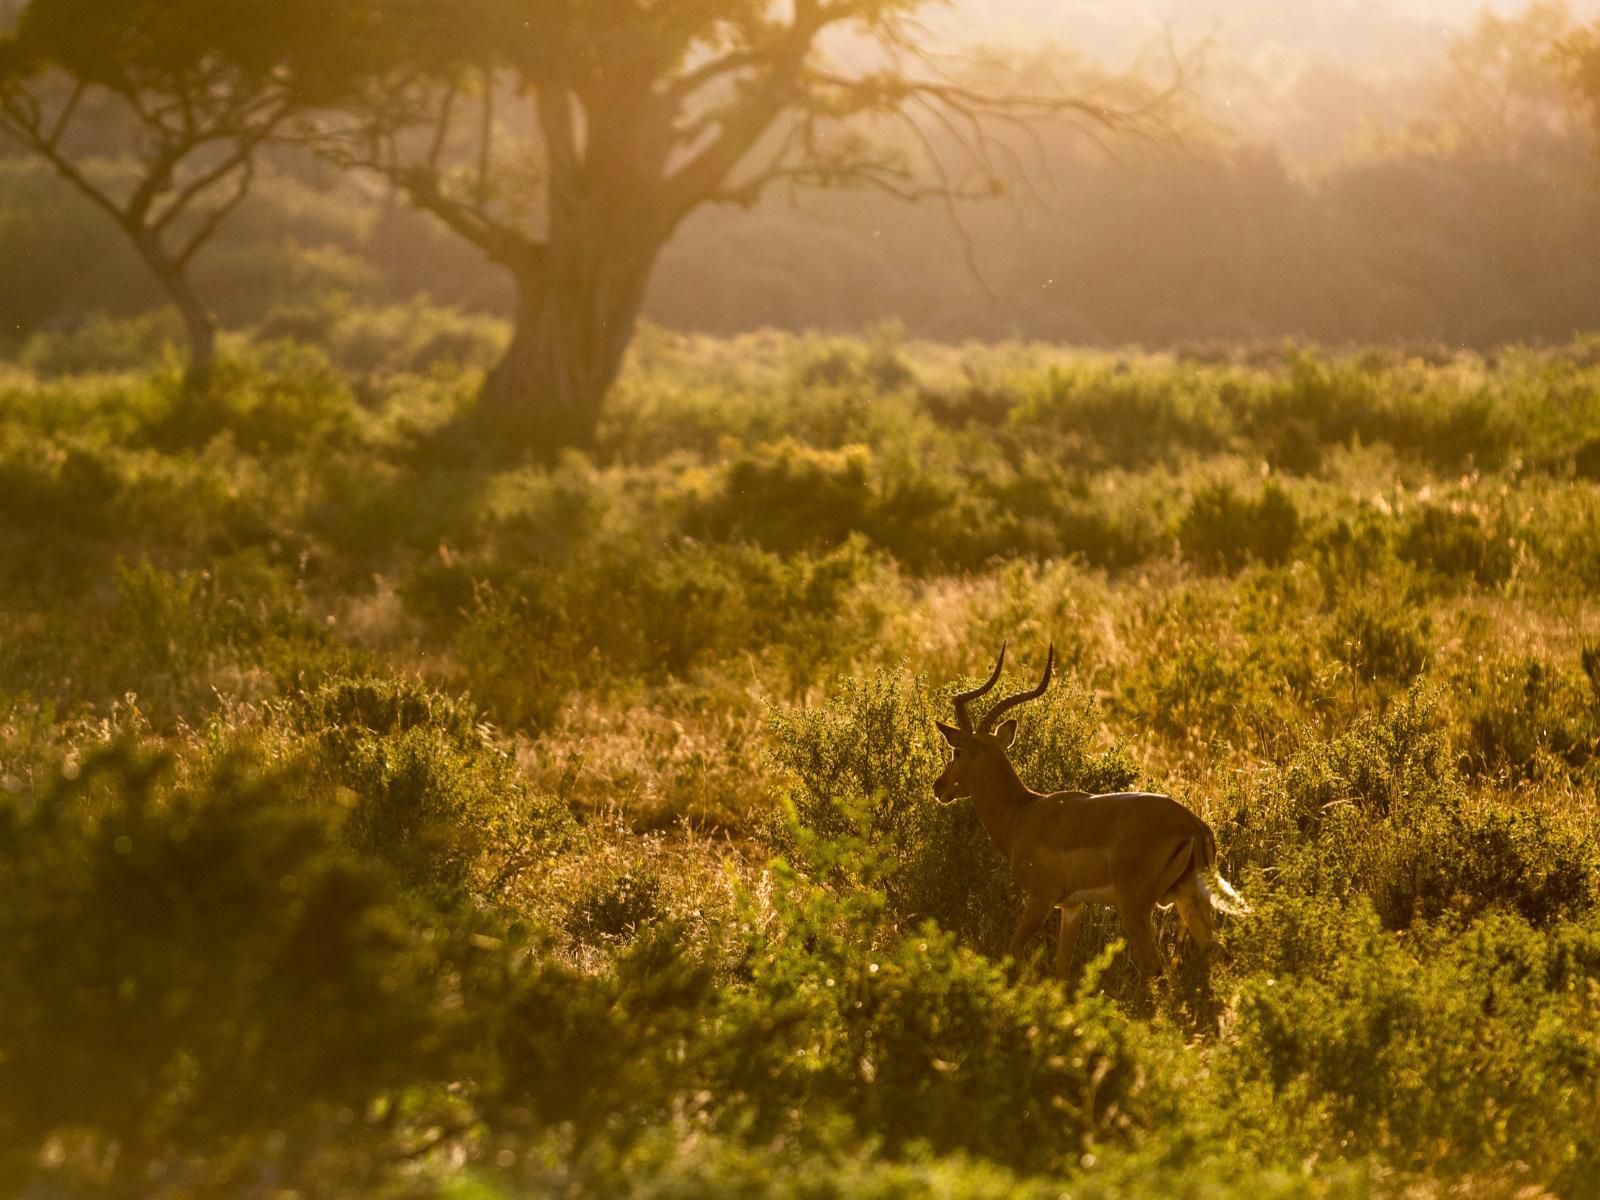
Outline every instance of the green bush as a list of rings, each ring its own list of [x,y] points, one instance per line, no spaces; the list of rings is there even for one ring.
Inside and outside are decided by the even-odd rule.
[[[157,447],[171,449],[202,445],[219,434],[228,432],[240,448],[251,454],[280,455],[313,443],[348,434],[354,425],[355,404],[348,384],[319,348],[280,341],[218,360],[203,394],[189,387],[175,367],[161,379],[169,407],[149,426],[148,435]]]
[[[1365,596],[1340,604],[1329,639],[1331,653],[1349,666],[1363,682],[1382,680],[1398,683],[1408,683],[1423,671],[1428,659],[1431,624],[1428,616],[1407,605],[1398,605],[1377,596]]]
[[[1477,773],[1525,779],[1551,775],[1581,776],[1600,753],[1600,709],[1592,657],[1584,664],[1587,676],[1582,678],[1531,656],[1521,662],[1499,662],[1488,665],[1474,683],[1467,704],[1469,766]]]
[[[1185,557],[1211,569],[1236,571],[1252,560],[1272,565],[1287,561],[1300,535],[1300,517],[1293,498],[1279,484],[1269,482],[1255,500],[1240,496],[1230,483],[1218,482],[1197,493],[1177,528],[1178,541]]]
[[[1268,776],[1259,792],[1243,809],[1230,839],[1231,850],[1240,864],[1274,869],[1282,886],[1343,896],[1374,882],[1361,874],[1360,855],[1372,846],[1372,825],[1400,811],[1456,810],[1460,803],[1460,785],[1436,697],[1415,685],[1382,716],[1369,714],[1332,739],[1307,738],[1281,771]]]
[[[1498,908],[1515,912],[1530,924],[1541,929],[1594,907],[1594,884],[1600,862],[1587,838],[1568,824],[1536,811],[1503,811],[1462,805],[1412,809],[1373,837],[1373,879],[1369,889],[1378,912],[1389,928],[1408,928],[1419,921],[1447,918],[1462,922]]]
[[[1312,961],[1302,960],[1292,975],[1254,974],[1243,982],[1224,1070],[1271,1084],[1277,1103],[1302,1130],[1327,1125],[1351,1151],[1379,1154],[1402,1168],[1485,1172],[1515,1161],[1523,1180],[1535,1180],[1559,1191],[1586,1186],[1600,1162],[1594,1091],[1584,1082],[1600,1060],[1582,989],[1549,985],[1556,945],[1511,918],[1490,922],[1466,938],[1427,936],[1412,952],[1381,929],[1373,913],[1359,907],[1346,911],[1304,911],[1310,923],[1333,927]],[[1279,922],[1285,909],[1272,908],[1262,926]]]
[[[760,1139],[786,1133],[825,1137],[830,1117],[846,1117],[855,1137],[872,1136],[890,1154],[964,1151],[1018,1170],[1060,1170],[1091,1148],[1119,1146],[1172,1113],[1174,1098],[1156,1064],[1169,1061],[1176,1045],[1164,1035],[1141,1028],[1098,993],[1096,967],[1082,994],[1068,994],[1055,981],[1012,984],[1002,966],[958,945],[955,937],[929,923],[911,929],[883,925],[882,897],[868,891],[840,896],[795,876],[781,863],[775,865],[773,903],[780,918],[752,940],[747,961],[748,985],[729,996],[729,1018],[735,1027],[767,1019],[775,1024],[725,1067],[749,1132]]]
[[[797,823],[806,833],[826,839],[859,837],[888,866],[884,885],[893,915],[904,921],[932,918],[990,953],[999,953],[1021,908],[1010,869],[981,826],[970,803],[943,807],[933,799],[932,784],[942,769],[946,751],[934,720],[949,720],[951,688],[933,692],[922,678],[881,671],[864,680],[841,680],[838,693],[821,707],[773,713],[771,725],[776,759],[788,779]],[[1015,760],[1026,783],[1040,790],[1076,788],[1099,792],[1124,790],[1137,774],[1121,748],[1093,753],[1100,732],[1092,703],[1080,689],[1060,685],[1024,711]]]
[[[258,758],[234,758],[178,786],[166,760],[122,743],[67,760],[62,781],[28,798],[0,792],[0,930],[9,949],[0,970],[0,1097],[0,1174],[12,1188],[31,1178],[44,1190],[167,1196],[198,1188],[228,1192],[264,1171],[287,1183],[307,1169],[337,1175],[322,1150],[335,1128],[352,1165],[370,1167],[392,1151],[381,1125],[339,1120],[340,1112],[366,1113],[403,1088],[425,1109],[424,1089],[447,1080],[458,1039],[444,945],[423,915],[405,908],[385,872],[341,849],[331,825],[337,806],[296,804],[283,798],[299,785]]]
[[[439,367],[460,368],[491,366],[507,341],[505,323],[489,317],[466,314],[454,308],[434,306],[425,295],[406,303],[378,307],[352,305],[347,294],[331,293],[310,301],[277,306],[267,312],[255,334],[260,340],[271,341],[284,338],[321,344],[340,368],[364,374],[378,373],[423,372]]]
[[[1301,351],[1292,354],[1287,374],[1273,378],[1265,388],[1241,392],[1244,428],[1266,451],[1270,460],[1292,471],[1315,471],[1330,448],[1355,444],[1386,443],[1396,451],[1446,471],[1497,466],[1505,460],[1518,428],[1501,396],[1449,370],[1428,371],[1415,362],[1327,361]],[[1453,356],[1433,365],[1448,366]]]
[[[393,864],[409,884],[440,890],[447,898],[463,891],[497,898],[519,875],[565,844],[573,832],[573,819],[562,797],[534,794],[521,781],[508,754],[496,746],[469,703],[432,692],[413,681],[389,678],[335,678],[288,701],[283,714],[311,745],[319,777],[348,793],[345,833],[355,849]]]
[[[209,568],[162,569],[146,558],[133,565],[114,561],[100,592],[78,598],[40,617],[34,638],[17,648],[14,683],[67,705],[114,701],[136,692],[145,710],[165,728],[184,718],[197,723],[218,704],[218,687],[226,687],[236,701],[258,699],[275,691],[279,678],[330,654],[325,631],[308,617],[302,596],[284,572],[257,552],[216,557]]]
[[[1505,533],[1494,527],[1479,510],[1429,504],[1418,508],[1405,522],[1397,544],[1397,553],[1403,560],[1446,577],[1468,578],[1484,586],[1493,586],[1503,583],[1511,576],[1517,557],[1514,545]]]
[[[176,310],[162,309],[135,317],[115,318],[97,315],[76,328],[67,331],[33,333],[18,356],[21,363],[42,376],[62,376],[91,372],[122,372],[153,368],[161,364],[164,354],[180,352],[186,347],[183,325]]]
[[[876,327],[869,335],[865,345],[850,341],[831,341],[806,345],[795,367],[795,380],[801,388],[837,388],[863,384],[878,393],[889,393],[902,389],[915,380],[915,374],[899,350],[903,329],[890,322]]]
[[[724,467],[717,492],[698,508],[687,528],[717,539],[745,538],[767,549],[788,554],[804,548],[833,546],[870,527],[874,493],[874,458],[864,445],[834,450],[813,450],[788,440],[747,450]]]
[[[1233,425],[1217,391],[1208,387],[1197,388],[1177,373],[1119,363],[1109,367],[1097,365],[1051,366],[1047,371],[1020,381],[1027,398],[1011,415],[1009,427],[1022,438],[1046,433],[1061,440],[1063,457],[1087,466],[1143,467],[1190,454],[1215,452],[1225,448]]]
[[[845,655],[873,634],[879,618],[861,593],[875,566],[854,542],[825,555],[782,558],[771,552],[739,546],[709,546],[686,540],[664,545],[629,540],[592,546],[562,568],[520,572],[501,586],[479,586],[454,641],[455,652],[467,671],[471,689],[502,722],[519,727],[547,726],[579,687],[680,675],[736,655],[767,651],[809,674],[819,659]]]
[[[1436,697],[1415,688],[1381,717],[1363,717],[1345,735],[1306,744],[1268,788],[1240,810],[1227,839],[1237,862],[1272,868],[1278,890],[1339,900],[1364,894],[1389,929],[1448,918],[1463,923],[1495,909],[1507,909],[1541,928],[1592,908],[1597,860],[1579,829],[1535,811],[1500,811],[1471,801],[1457,768]]]
[[[571,935],[583,941],[626,941],[661,916],[661,880],[651,871],[625,871],[613,878],[596,882],[585,891],[568,915],[566,926]]]

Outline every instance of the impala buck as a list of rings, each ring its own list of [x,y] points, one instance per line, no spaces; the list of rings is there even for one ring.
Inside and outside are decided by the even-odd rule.
[[[1152,927],[1152,909],[1175,904],[1183,925],[1202,952],[1213,943],[1214,906],[1232,914],[1249,909],[1220,873],[1215,875],[1221,897],[1214,900],[1204,876],[1215,873],[1216,851],[1213,832],[1198,816],[1166,795],[1147,793],[1091,794],[1083,791],[1035,792],[1022,782],[1006,755],[1017,733],[1015,718],[996,725],[999,716],[1044,694],[1051,680],[1054,658],[1053,644],[1039,685],[1001,700],[975,725],[968,706],[994,689],[1000,677],[1005,655],[1004,645],[987,682],[954,698],[957,725],[937,724],[954,753],[935,785],[935,798],[945,805],[970,797],[985,829],[1009,863],[1025,895],[1025,906],[1010,942],[1009,952],[1016,961],[1055,907],[1062,910],[1055,970],[1064,976],[1079,933],[1085,903],[1108,903],[1117,906],[1132,956],[1142,973],[1159,974],[1164,963]]]

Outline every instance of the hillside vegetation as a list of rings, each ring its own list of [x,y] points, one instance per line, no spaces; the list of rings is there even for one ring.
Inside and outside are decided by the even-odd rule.
[[[645,330],[589,456],[545,468],[485,469],[456,430],[504,333],[494,322],[416,306],[312,310],[227,342],[206,403],[182,388],[177,366],[139,366],[166,335],[158,321],[37,334],[0,380],[0,1190],[30,1195],[1126,1197],[1583,1196],[1600,1173],[1600,344],[1475,355],[1385,348],[1330,356],[1288,346],[1147,357],[907,343],[888,327],[857,341],[758,333],[723,342]],[[1092,914],[1067,985],[999,957],[1017,900],[971,809],[933,803],[951,691],[984,672],[1009,637],[1017,686],[1032,681],[1053,638],[1063,669],[1049,697],[1022,710],[1017,765],[1032,786],[1167,790],[1206,817],[1253,914],[1224,922],[1221,952],[1200,963],[1158,914],[1172,969],[1153,985],[1136,978],[1107,912]]]

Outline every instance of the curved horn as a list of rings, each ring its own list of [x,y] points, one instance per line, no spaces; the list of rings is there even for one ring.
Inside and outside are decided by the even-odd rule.
[[[976,689],[956,694],[954,698],[954,706],[959,727],[969,733],[974,732],[974,723],[967,706],[969,702],[982,697],[994,688],[1000,677],[1008,642],[1003,642],[993,670],[987,681]]]
[[[1007,710],[1042,696],[1047,689],[1052,677],[1054,658],[1054,646],[1051,642],[1042,678],[1039,684],[1031,690],[1014,695],[998,702],[985,716],[978,728],[978,732],[987,733],[991,731],[998,717]]]

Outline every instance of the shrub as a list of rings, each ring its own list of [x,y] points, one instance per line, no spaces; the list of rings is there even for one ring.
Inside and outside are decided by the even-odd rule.
[[[883,928],[870,893],[837,897],[814,884],[794,878],[780,862],[775,869],[773,900],[780,918],[755,939],[749,951],[749,987],[729,996],[729,1018],[735,1026],[765,1019],[777,1024],[725,1068],[749,1132],[759,1138],[825,1128],[830,1115],[847,1116],[856,1135],[881,1139],[886,1152],[900,1156],[923,1144],[937,1153],[963,1150],[1015,1169],[1058,1170],[1092,1147],[1123,1145],[1142,1128],[1170,1112],[1173,1098],[1155,1067],[1173,1052],[1172,1042],[1131,1022],[1097,991],[1095,968],[1086,992],[1069,995],[1055,981],[1012,984],[1002,966],[959,946],[954,936],[929,923],[899,934]]]
[[[1401,597],[1360,597],[1342,604],[1336,613],[1329,648],[1332,654],[1346,663],[1361,680],[1368,682],[1379,680],[1407,683],[1420,674],[1427,662],[1431,619]]]
[[[66,777],[30,801],[0,790],[0,933],[9,949],[0,968],[0,1094],[16,1099],[0,1116],[0,1168],[13,1183],[36,1175],[39,1190],[170,1196],[198,1187],[231,1193],[262,1172],[289,1184],[304,1172],[332,1176],[326,1142],[332,1131],[359,1170],[393,1152],[380,1125],[336,1119],[339,1111],[364,1112],[408,1090],[420,1114],[434,1108],[424,1089],[449,1078],[457,1027],[446,998],[453,969],[426,915],[405,909],[385,871],[341,849],[331,826],[336,805],[287,802],[298,783],[253,757],[234,758],[175,786],[168,761],[121,742],[72,760]]]
[[[1268,777],[1258,796],[1241,811],[1229,845],[1239,864],[1274,868],[1282,886],[1319,894],[1345,895],[1374,882],[1361,856],[1372,846],[1372,826],[1397,811],[1419,812],[1438,807],[1453,809],[1460,804],[1460,779],[1455,772],[1436,697],[1415,686],[1382,716],[1368,714],[1358,719],[1348,731],[1329,740],[1307,739],[1280,772]]]
[[[1298,626],[1313,619],[1282,586],[1282,576],[1262,576],[1248,589],[1210,580],[1161,591],[1144,599],[1123,619],[1120,636],[1139,651],[1134,664],[1119,672],[1116,711],[1194,748],[1224,740],[1278,754],[1288,724],[1298,717],[1300,707],[1320,691],[1321,664]]]
[[[943,765],[945,751],[934,720],[948,718],[950,688],[935,692],[919,677],[881,671],[864,680],[841,680],[839,693],[822,707],[774,713],[771,723],[777,762],[789,779],[797,824],[806,832],[829,840],[858,836],[889,865],[884,885],[895,918],[907,921],[930,917],[990,952],[999,952],[1019,909],[1010,870],[979,823],[970,803],[942,807],[932,797],[932,784]],[[1095,791],[1121,791],[1133,781],[1135,769],[1119,748],[1096,754],[1090,748],[1100,732],[1092,703],[1080,689],[1059,685],[1025,711],[1015,759],[1027,782],[1043,790],[1074,787]]]
[[[651,871],[624,871],[613,878],[596,882],[581,896],[568,915],[566,925],[568,932],[581,941],[626,941],[661,915],[661,880]]]
[[[543,856],[560,848],[572,834],[573,820],[562,797],[534,794],[522,783],[508,754],[496,746],[469,704],[428,690],[410,680],[368,677],[332,679],[311,691],[293,696],[282,712],[291,725],[308,739],[320,777],[350,793],[346,834],[355,848],[393,864],[409,884],[441,890],[446,897],[461,891],[495,897]]]
[[[763,550],[682,541],[665,546],[631,540],[596,545],[563,567],[522,572],[502,586],[480,586],[453,643],[474,691],[504,723],[520,727],[547,725],[577,690],[617,680],[634,681],[684,674],[727,656],[767,650],[809,675],[819,660],[846,656],[875,630],[878,616],[859,594],[874,565],[854,542],[825,555],[784,558]]]
[[[1294,548],[1300,532],[1300,518],[1292,497],[1276,483],[1268,483],[1255,500],[1242,498],[1230,483],[1218,482],[1197,493],[1178,527],[1178,542],[1185,556],[1211,569],[1237,571],[1252,559],[1271,565],[1285,562]]]
[[[1120,363],[1113,366],[1083,364],[1071,367],[1052,366],[1040,375],[1022,380],[1027,400],[1012,413],[1009,426],[1021,436],[1051,435],[1062,440],[1063,456],[1087,466],[1143,466],[1192,453],[1216,452],[1224,447],[1232,428],[1228,415],[1213,388],[1195,388],[1180,374]]]
[[[1485,1172],[1516,1161],[1520,1177],[1562,1190],[1590,1177],[1600,1163],[1600,1139],[1593,1134],[1596,1101],[1585,1080],[1600,1060],[1592,1023],[1578,1016],[1588,1003],[1575,988],[1550,987],[1555,945],[1513,919],[1496,919],[1464,939],[1426,935],[1412,953],[1382,929],[1369,909],[1310,913],[1311,921],[1338,931],[1292,975],[1256,974],[1244,980],[1236,1010],[1238,1023],[1222,1069],[1271,1084],[1277,1105],[1315,1124],[1328,1123],[1354,1152],[1378,1153],[1402,1168]],[[1277,924],[1283,910],[1275,907],[1263,928]]]
[[[1370,890],[1375,908],[1388,928],[1408,928],[1416,922],[1448,917],[1463,922],[1499,908],[1515,912],[1530,924],[1541,929],[1593,907],[1597,856],[1582,833],[1535,810],[1507,811],[1462,805],[1412,809],[1373,837],[1373,869]]]
[[[893,322],[879,325],[871,331],[864,346],[855,342],[833,341],[807,345],[795,369],[796,382],[803,388],[839,388],[854,384],[863,384],[880,394],[898,391],[914,381],[916,375],[899,350],[904,328]]]
[[[1467,577],[1484,586],[1498,585],[1509,578],[1516,561],[1515,548],[1506,536],[1492,527],[1480,512],[1473,509],[1430,504],[1420,507],[1406,520],[1397,545],[1397,553],[1405,561],[1448,577]]]
[[[83,445],[7,444],[0,453],[0,520],[21,535],[47,533],[58,539],[64,532],[82,537],[103,534],[115,526],[117,504],[126,484],[113,454]]]
[[[1548,775],[1581,775],[1600,752],[1600,702],[1597,698],[1593,659],[1583,662],[1584,679],[1530,656],[1519,663],[1497,662],[1489,665],[1475,684],[1467,705],[1469,767],[1479,773],[1497,773],[1513,778],[1537,778]]]
[[[1388,929],[1444,918],[1466,922],[1497,908],[1513,910],[1540,927],[1590,908],[1596,859],[1578,830],[1535,811],[1502,812],[1470,801],[1456,769],[1436,698],[1415,687],[1386,714],[1361,718],[1350,731],[1330,740],[1307,743],[1257,801],[1244,807],[1229,838],[1230,849],[1246,863],[1273,867],[1280,890],[1341,899],[1364,893]]]
[[[166,370],[158,383],[168,402],[164,413],[150,422],[147,432],[153,444],[168,450],[202,445],[226,430],[240,448],[252,454],[278,455],[349,432],[353,424],[355,408],[350,388],[319,348],[280,341],[236,356],[223,357],[214,365],[209,385],[202,394],[189,387],[175,368]]]
[[[873,502],[874,455],[864,446],[853,446],[838,450],[815,450],[788,440],[751,448],[724,466],[718,488],[691,516],[688,531],[720,539],[747,539],[764,548],[789,554],[803,548],[830,547],[870,527]]]
[[[131,371],[158,366],[169,349],[184,345],[184,328],[176,310],[161,309],[135,317],[115,318],[97,315],[70,331],[33,333],[21,351],[20,362],[40,374],[60,376],[99,371]]]

